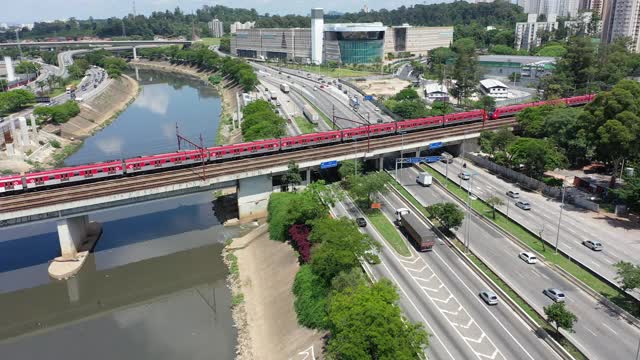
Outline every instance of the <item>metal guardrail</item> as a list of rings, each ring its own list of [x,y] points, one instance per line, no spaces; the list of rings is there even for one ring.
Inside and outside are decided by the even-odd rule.
[[[473,271],[491,287],[493,291],[500,295],[510,308],[523,319],[528,326],[541,338],[559,355],[566,360],[574,360],[576,359],[552,337],[548,334],[546,330],[539,326],[536,321],[505,292],[490,278],[465,254],[445,235],[410,201],[399,191],[392,186],[386,185],[389,189],[402,199],[405,199],[405,204],[419,216],[423,221],[427,222],[437,234],[446,240],[450,247]],[[491,271],[496,274],[498,273],[485,262],[483,262]]]

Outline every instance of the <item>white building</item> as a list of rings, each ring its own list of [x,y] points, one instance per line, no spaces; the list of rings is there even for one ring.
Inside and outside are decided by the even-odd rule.
[[[424,91],[426,99],[431,102],[437,101],[441,101],[448,102],[449,100],[449,95],[447,87],[444,85],[436,83],[429,83],[424,86]]]
[[[523,8],[525,13],[532,14],[543,14],[545,15],[556,14],[563,17],[572,17],[577,15],[580,4],[579,0],[517,0],[517,4]]]
[[[497,80],[493,79],[486,79],[480,81],[480,89],[482,93],[491,97],[498,98],[507,98],[509,94],[509,87],[503,83]]]
[[[537,22],[537,14],[528,14],[528,20],[526,23],[522,22],[516,23],[515,35],[516,41],[516,50],[524,49],[528,50],[541,44],[541,40],[539,36],[539,33],[544,30],[549,31],[555,31],[558,27],[555,14],[548,15],[548,21],[544,22]]]
[[[213,20],[207,23],[212,36],[213,37],[218,38],[223,36],[224,34],[223,26],[223,22],[217,19],[213,19]]]
[[[250,22],[248,21],[243,23],[236,21],[230,25],[230,32],[231,34],[235,34],[238,30],[242,30],[253,29],[255,25],[255,22]]]

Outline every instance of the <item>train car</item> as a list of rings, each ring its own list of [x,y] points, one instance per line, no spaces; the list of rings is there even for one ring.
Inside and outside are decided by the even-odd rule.
[[[379,136],[387,134],[394,134],[396,131],[396,127],[395,123],[380,123],[382,124],[377,124],[346,129],[342,129],[342,137],[343,141],[347,141],[359,139],[363,139],[367,138],[371,136]]]
[[[21,175],[12,175],[0,177],[0,195],[9,194],[22,191],[24,187],[23,179]]]
[[[587,95],[576,96],[563,99],[568,106],[583,105],[595,100],[596,94],[585,94]]]
[[[396,131],[396,123],[394,122],[390,122],[386,123],[382,123],[373,125],[369,125],[369,128],[370,136],[380,136],[388,134],[394,134]]]
[[[470,122],[475,121],[479,121],[483,120],[485,115],[484,110],[476,109],[478,110],[474,110],[463,112],[457,113],[453,113],[445,115],[445,125],[452,125]]]
[[[41,188],[69,183],[75,183],[84,181],[123,175],[124,171],[123,166],[121,161],[111,161],[109,162],[99,163],[45,171],[33,173],[29,173],[25,175],[25,180],[27,189]]]
[[[209,157],[211,161],[233,158],[248,156],[256,154],[276,152],[280,149],[280,139],[269,139],[265,140],[258,140],[253,142],[234,144],[208,148],[209,153]]]
[[[190,150],[171,153],[137,157],[135,158],[126,159],[125,162],[126,173],[130,174],[167,168],[176,167],[193,164],[202,163],[203,157],[206,162],[208,159],[208,152],[199,150]]]
[[[280,149],[284,151],[285,150],[293,149],[297,148],[323,144],[336,143],[341,141],[341,132],[337,130],[330,131],[306,134],[295,136],[289,137],[285,137],[280,139]]]
[[[512,115],[517,113],[527,108],[532,107],[543,105],[546,102],[532,102],[530,103],[518,104],[514,105],[510,105],[496,108],[490,116],[491,119],[497,119],[506,116]]]
[[[438,127],[443,125],[444,116],[433,116],[433,117],[405,120],[397,122],[397,131],[411,131],[425,128]]]

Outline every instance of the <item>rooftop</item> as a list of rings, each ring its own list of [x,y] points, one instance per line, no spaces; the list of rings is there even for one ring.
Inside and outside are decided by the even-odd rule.
[[[484,88],[493,88],[498,87],[507,88],[509,87],[500,81],[493,79],[483,79],[485,80],[481,80],[480,83]]]
[[[555,57],[532,56],[510,55],[478,55],[478,61],[483,62],[508,62],[524,64],[528,64],[534,62],[544,61],[551,62],[555,62]]]

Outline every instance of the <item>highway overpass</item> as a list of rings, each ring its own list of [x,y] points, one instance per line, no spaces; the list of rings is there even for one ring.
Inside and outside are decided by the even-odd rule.
[[[193,42],[185,40],[164,40],[160,41],[152,40],[119,40],[115,41],[103,40],[93,40],[89,41],[58,41],[50,42],[46,41],[40,42],[26,42],[24,41],[20,42],[0,43],[0,48],[12,47],[16,47],[19,45],[22,47],[40,47],[45,48],[62,47],[85,46],[131,46],[154,45],[179,45],[190,46]]]

